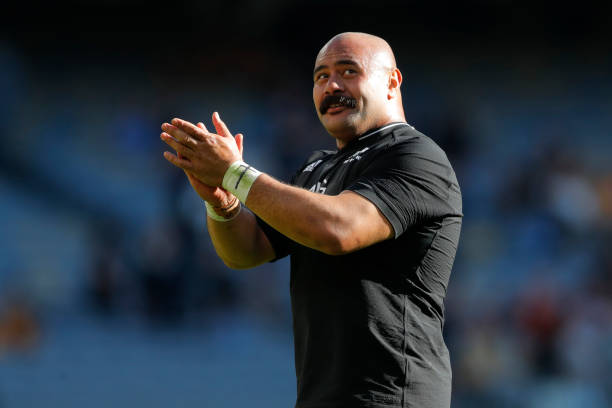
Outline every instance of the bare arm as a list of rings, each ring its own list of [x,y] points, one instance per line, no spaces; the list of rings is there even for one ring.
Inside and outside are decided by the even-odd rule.
[[[246,203],[253,212],[284,235],[301,244],[328,254],[342,254],[354,251],[391,237],[394,232],[389,222],[369,200],[355,193],[346,191],[336,196],[327,196],[284,184],[263,173],[252,186]],[[218,116],[212,115],[217,130],[221,135],[214,134],[183,120],[175,119],[172,125],[166,123],[161,127],[173,136],[163,133],[161,138],[178,152],[181,158],[166,151],[164,158],[181,168],[206,187],[220,189],[225,172],[231,163],[242,158],[242,153],[235,140]],[[209,232],[219,255],[231,267],[250,267],[274,258],[274,251],[251,213],[244,210],[237,218],[228,222],[220,223],[209,220]]]
[[[215,206],[229,208],[224,214],[222,210],[218,215],[225,215],[231,217],[233,213],[239,212],[238,216],[226,222],[218,222],[207,215],[207,221],[208,231],[216,251],[221,260],[229,267],[233,269],[243,269],[253,267],[271,260],[275,257],[274,249],[261,229],[250,211],[245,208],[240,209],[240,204],[232,194],[220,187],[212,187],[203,183],[190,172],[184,171],[195,192],[205,201]],[[243,153],[243,135],[239,133],[233,137],[239,153]],[[217,116],[213,116],[213,122],[218,132],[224,132],[224,126]],[[202,130],[206,131],[205,125],[201,122],[196,125]],[[177,152],[177,159],[187,159],[182,155]],[[236,202],[238,206],[227,206],[231,202]]]
[[[247,201],[249,208],[270,225],[287,237],[303,245],[331,255],[345,254],[368,246],[393,236],[393,229],[387,219],[381,214],[376,206],[364,197],[349,191],[345,191],[335,196],[322,195],[281,183],[263,173],[255,182],[250,191]]]
[[[235,269],[243,269],[253,267],[271,260],[275,257],[274,251],[265,234],[257,223],[254,216],[248,209],[244,208],[235,220],[225,223],[217,222],[209,218],[207,220],[208,230],[212,241],[218,254],[228,267]]]
[[[247,209],[243,207],[236,217],[226,222],[219,222],[207,216],[207,223],[208,231],[216,251],[219,256],[227,266],[233,269],[243,269],[253,267],[271,260],[275,257],[275,253],[265,234],[258,224],[253,214]],[[210,194],[211,188],[203,184],[191,174],[187,173],[190,182],[195,191],[206,201],[215,201]],[[230,194],[221,190],[221,194]]]

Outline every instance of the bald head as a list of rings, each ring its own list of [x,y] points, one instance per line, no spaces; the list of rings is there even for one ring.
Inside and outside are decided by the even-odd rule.
[[[405,121],[399,88],[402,80],[400,72],[397,68],[395,58],[392,49],[384,39],[367,33],[347,32],[336,35],[325,44],[318,53],[315,63],[313,97],[319,118],[329,133],[337,139],[337,145],[341,147],[364,132],[393,122]]]
[[[390,70],[396,68],[396,61],[392,50],[389,44],[383,39],[377,36],[365,33],[357,32],[344,32],[336,35],[325,44],[319,52],[317,59],[323,54],[331,52],[346,51],[362,53],[367,56],[370,63],[374,64],[374,67]]]

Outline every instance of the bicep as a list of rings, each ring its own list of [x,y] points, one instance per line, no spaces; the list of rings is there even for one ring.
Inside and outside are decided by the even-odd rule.
[[[391,224],[396,238],[413,225],[449,215],[461,216],[460,190],[453,169],[441,150],[434,148],[431,152],[421,147],[421,151],[414,152],[410,150],[394,149],[389,156],[378,160],[373,164],[347,188],[371,201]]]
[[[337,196],[338,205],[343,213],[341,227],[341,242],[342,252],[346,253],[370,246],[384,240],[394,237],[394,231],[392,225],[373,202],[361,195],[351,191],[346,190]]]

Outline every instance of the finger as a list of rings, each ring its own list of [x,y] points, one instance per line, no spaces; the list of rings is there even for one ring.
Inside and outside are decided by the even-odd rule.
[[[162,132],[160,136],[161,140],[163,141],[171,147],[178,153],[184,155],[182,156],[187,156],[191,153],[193,153],[193,149],[190,148],[190,147],[178,142],[168,134],[164,132]]]
[[[179,159],[185,159],[187,161],[191,161],[190,159],[182,155],[178,152],[177,151],[177,155]]]
[[[188,171],[184,171],[193,187],[196,188],[201,189],[210,194],[212,194],[214,191],[216,187],[212,187],[207,185],[203,183],[198,179],[191,173]]]
[[[177,151],[177,157],[180,159],[185,159],[184,156],[183,156],[179,153]],[[189,179],[189,172],[185,170],[184,171],[184,172],[187,176]]]
[[[203,122],[198,122],[197,126],[201,129],[205,131],[205,132],[209,132],[208,131],[206,127]]]
[[[171,122],[174,126],[190,136],[197,140],[203,140],[207,137],[210,137],[212,134],[206,130],[200,128],[192,123],[178,118],[174,118]]]
[[[184,159],[179,158],[175,155],[167,151],[166,150],[163,154],[165,159],[167,160],[174,165],[184,170],[192,170],[193,166],[191,162]]]
[[[228,129],[224,122],[221,119],[218,113],[219,112],[214,112],[212,117],[213,119],[213,124],[218,134],[222,136],[229,137],[233,137],[231,133]]]
[[[234,136],[234,138],[235,140],[239,151],[242,156],[243,153],[243,134],[241,133],[239,133]]]
[[[173,137],[177,142],[194,149],[197,147],[197,143],[202,140],[202,138],[198,139],[192,136],[173,125],[166,123],[162,124],[162,129]]]

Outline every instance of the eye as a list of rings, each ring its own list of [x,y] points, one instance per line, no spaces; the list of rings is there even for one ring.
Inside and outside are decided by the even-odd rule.
[[[315,82],[321,80],[319,79],[324,79],[328,77],[329,76],[325,73],[319,73],[319,74],[315,76]]]
[[[343,71],[344,76],[345,75],[349,75],[358,73],[354,69],[348,68]]]

